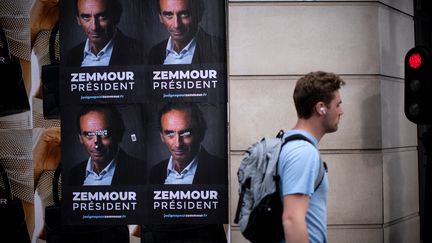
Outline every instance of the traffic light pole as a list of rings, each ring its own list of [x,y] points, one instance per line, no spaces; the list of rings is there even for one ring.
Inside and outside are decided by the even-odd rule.
[[[432,242],[432,233],[425,228],[432,224],[432,189],[432,113],[430,107],[432,104],[432,50],[427,46],[416,46],[407,52],[405,58],[404,111],[407,118],[412,122],[417,124],[418,138],[418,158],[419,180],[419,190],[420,232],[420,237],[423,243],[427,243]]]
[[[420,237],[422,243],[428,243],[432,242],[432,231],[426,227],[432,225],[432,143],[432,121],[430,120],[426,122],[418,122],[414,121],[418,126],[418,159],[419,173],[420,225]],[[415,45],[418,46],[424,46],[428,48],[432,48],[432,1],[428,0],[413,0]],[[430,99],[426,104],[426,109],[424,115],[428,115],[432,113],[430,107],[432,105],[432,101]],[[427,75],[431,73],[432,68],[428,67],[426,70]],[[432,78],[428,78],[426,82],[431,86]],[[432,94],[431,89],[425,93],[428,95]],[[413,113],[406,118],[410,119],[410,118]],[[409,86],[405,86],[406,91]],[[415,108],[411,110],[415,112]],[[410,105],[406,103],[405,106]]]
[[[425,227],[431,225],[432,221],[432,207],[431,209],[432,201],[432,125],[418,125],[419,149],[419,157],[418,161],[419,165],[419,180],[420,210],[420,224],[421,228],[420,230],[421,238],[423,243],[432,242],[432,233]]]

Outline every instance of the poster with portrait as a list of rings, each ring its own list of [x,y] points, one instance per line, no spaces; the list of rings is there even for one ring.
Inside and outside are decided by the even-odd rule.
[[[152,143],[147,143],[147,151],[151,151],[147,156],[149,176],[149,187],[147,207],[152,209],[149,215],[148,221],[153,224],[183,222],[208,223],[225,223],[227,219],[228,201],[228,176],[226,112],[225,105],[221,104],[186,102],[161,102],[157,106],[149,105],[148,113],[152,115],[147,126],[147,134]]]
[[[63,106],[61,135],[62,139],[62,213],[66,224],[98,224],[139,223],[145,217],[144,188],[147,183],[146,153],[145,142],[147,137],[146,130],[147,120],[140,104],[119,104],[95,103]]]
[[[186,2],[184,9],[180,12],[169,9],[162,14],[157,1],[147,1],[131,0],[115,1],[109,0],[107,5],[112,5],[112,11],[107,11],[95,17],[89,13],[78,13],[76,1],[67,1],[61,2],[62,13],[60,17],[61,63],[61,92],[65,103],[96,102],[143,102],[184,101],[225,103],[227,99],[227,59],[225,17],[226,1],[195,0]],[[164,7],[171,7],[167,3]],[[82,3],[84,9],[86,3]]]
[[[60,29],[61,75],[60,91],[62,95],[62,104],[106,102],[113,103],[146,102],[148,94],[146,93],[144,73],[143,69],[148,61],[145,42],[147,16],[150,11],[149,1],[129,0],[107,0],[89,1],[76,0],[72,1],[61,1]]]
[[[227,86],[226,1],[200,0],[154,0],[150,1],[134,0],[78,0],[60,2],[60,51],[61,55],[60,80],[62,147],[62,217],[65,224],[222,224],[228,222]],[[178,126],[167,126],[177,122]]]

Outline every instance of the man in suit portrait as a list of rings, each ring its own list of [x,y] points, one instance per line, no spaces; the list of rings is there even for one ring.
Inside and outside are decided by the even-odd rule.
[[[150,63],[158,65],[165,64],[193,64],[216,63],[222,63],[226,62],[226,48],[225,41],[215,36],[208,34],[200,25],[204,13],[205,7],[203,0],[157,0],[157,9],[160,21],[169,34],[169,38],[152,47],[149,55]]]
[[[202,144],[207,128],[203,113],[195,103],[167,103],[159,112],[160,138],[170,152],[171,156],[167,159],[160,162],[152,168],[150,176],[150,182],[154,184],[227,184],[227,161],[210,154]]]
[[[69,185],[133,185],[145,183],[145,162],[142,161],[127,154],[119,145],[125,130],[125,126],[120,113],[113,105],[92,104],[88,105],[84,105],[77,114],[76,123],[79,136],[79,140],[88,154],[89,157],[73,167],[68,175]]]
[[[150,184],[194,184],[209,185],[211,184],[228,185],[228,178],[227,161],[210,154],[202,144],[207,129],[207,125],[202,112],[196,103],[167,103],[159,112],[160,138],[170,152],[171,156],[167,159],[160,162],[153,167],[150,174]],[[168,224],[164,225],[155,225],[147,226],[144,235],[151,234],[153,242],[191,242],[214,243],[226,243],[227,241],[225,232],[222,224]]]
[[[120,65],[126,65],[141,64],[146,62],[143,46],[141,42],[125,35],[117,26],[120,20],[122,13],[122,6],[119,0],[73,0],[75,4],[76,18],[77,22],[87,37],[87,39],[76,46],[69,50],[65,58],[65,64],[69,66],[97,66]]]

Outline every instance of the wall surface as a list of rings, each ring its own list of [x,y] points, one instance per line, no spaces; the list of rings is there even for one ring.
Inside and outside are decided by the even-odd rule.
[[[293,89],[296,81],[301,75],[311,71],[322,70],[338,73],[348,83],[341,90],[344,114],[338,132],[324,137],[319,145],[324,159],[328,163],[330,185],[328,211],[328,230],[329,242],[361,242],[376,243],[419,242],[418,174],[416,140],[416,126],[406,119],[403,112],[403,61],[405,53],[414,46],[413,2],[404,0],[367,1],[253,1],[230,0],[228,26],[230,83],[229,87],[231,174],[231,219],[235,212],[238,195],[237,171],[242,153],[248,146],[264,136],[274,136],[279,129],[290,129],[296,121],[296,114],[292,100]],[[247,242],[241,235],[238,226],[231,221],[231,243]]]

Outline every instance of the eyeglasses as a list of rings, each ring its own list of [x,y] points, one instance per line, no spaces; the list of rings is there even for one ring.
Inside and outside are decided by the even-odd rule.
[[[103,129],[105,130],[90,131],[86,131],[82,132],[82,135],[86,137],[87,139],[91,139],[95,137],[96,136],[102,138],[109,138],[111,134],[107,129]]]
[[[178,133],[178,136],[184,138],[188,138],[192,136],[192,131],[191,129],[188,129],[177,132],[175,131],[165,130],[163,131],[163,135],[169,138],[174,138]]]

